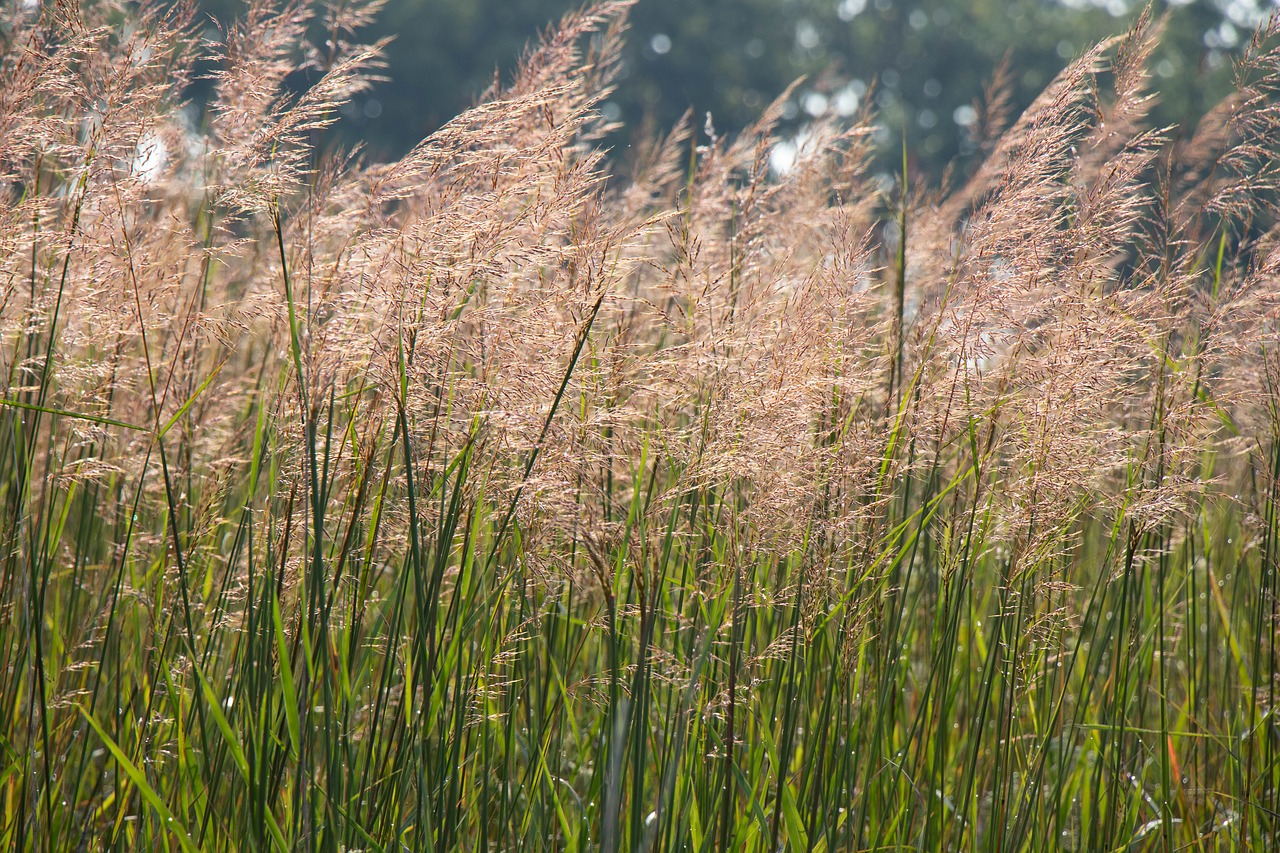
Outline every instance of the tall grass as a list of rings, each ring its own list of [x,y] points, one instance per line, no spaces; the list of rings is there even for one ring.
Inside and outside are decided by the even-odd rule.
[[[1086,52],[1007,130],[999,91],[987,97],[985,165],[941,191],[868,173],[874,115],[844,127],[819,120],[784,175],[768,169],[782,102],[735,140],[686,124],[610,166],[599,146],[608,129],[595,110],[614,82],[625,2],[572,14],[527,54],[513,78],[395,164],[319,152],[314,141],[380,69],[380,46],[357,41],[376,4],[258,4],[217,38],[183,6],[64,2],[36,8],[11,3],[0,27],[0,460],[0,842],[9,850],[519,850],[1258,850],[1273,845],[1280,823],[1276,566],[1280,546],[1280,251],[1275,224],[1280,63],[1275,22],[1262,29],[1239,65],[1239,91],[1191,132],[1146,129],[1149,59],[1160,25],[1145,15],[1126,36]],[[200,121],[181,100],[197,69],[213,68],[214,99]]]

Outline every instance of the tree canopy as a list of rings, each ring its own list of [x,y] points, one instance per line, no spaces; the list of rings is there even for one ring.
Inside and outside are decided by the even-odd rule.
[[[787,109],[793,123],[828,109],[851,114],[871,93],[883,128],[884,150],[898,151],[902,133],[919,167],[935,172],[967,151],[975,104],[1006,58],[1012,110],[1026,105],[1065,63],[1093,42],[1124,29],[1143,4],[1127,0],[639,0],[633,11],[619,87],[604,109],[624,122],[618,146],[640,127],[672,125],[686,110],[711,114],[717,130],[730,134],[746,125],[796,78],[806,77]],[[496,75],[507,74],[530,39],[580,2],[576,0],[388,0],[369,37],[389,36],[387,79],[346,110],[342,134],[382,156],[399,154],[469,105]],[[1230,55],[1277,0],[1159,0],[1154,11],[1165,16],[1165,39],[1154,66],[1163,96],[1155,117],[1169,125],[1192,119],[1225,92],[1230,80]],[[242,0],[202,0],[203,8],[223,19],[234,15]]]

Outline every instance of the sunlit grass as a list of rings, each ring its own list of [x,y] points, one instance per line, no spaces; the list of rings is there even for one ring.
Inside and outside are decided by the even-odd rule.
[[[1159,29],[1146,18],[1124,40],[1082,56],[1022,121],[991,141],[988,165],[941,199],[866,173],[872,116],[847,131],[824,125],[785,176],[767,171],[777,109],[734,143],[678,129],[605,181],[594,106],[609,85],[624,4],[573,17],[526,59],[514,83],[391,166],[319,157],[311,137],[364,81],[378,51],[349,43],[367,8],[329,8],[325,79],[301,102],[284,95],[309,12],[259,5],[227,39],[207,128],[197,140],[174,116],[198,47],[180,15],[93,5],[61,16],[6,18],[0,106],[3,392],[0,411],[0,843],[12,850],[1259,850],[1273,843],[1280,806],[1276,615],[1280,440],[1274,316],[1280,260],[1271,226],[1276,58],[1264,32],[1240,71],[1243,92],[1183,147],[1144,132],[1145,64]],[[137,165],[138,139],[167,139],[168,160]]]

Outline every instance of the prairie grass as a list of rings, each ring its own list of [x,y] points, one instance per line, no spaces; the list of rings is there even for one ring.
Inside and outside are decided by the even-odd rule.
[[[1280,132],[1280,24],[1266,25],[1238,64],[1238,92],[1191,130],[1148,128],[1148,60],[1161,26],[1147,14],[1124,36],[1083,53],[1012,125],[998,86],[984,99],[984,166],[939,188],[869,172],[876,119],[810,127],[791,170],[769,171],[782,101],[734,140],[690,120],[623,158],[606,161],[598,105],[613,86],[628,4],[607,3],[568,17],[527,53],[516,74],[397,163],[376,163],[317,147],[339,106],[380,74],[380,46],[358,42],[378,3],[258,3],[215,39],[184,5],[63,2],[7,5],[0,40],[0,847],[25,850],[1089,850],[1262,850],[1280,833],[1276,564],[1280,553],[1280,244],[1274,213]],[[201,118],[182,98],[197,75],[211,75],[214,95]]]

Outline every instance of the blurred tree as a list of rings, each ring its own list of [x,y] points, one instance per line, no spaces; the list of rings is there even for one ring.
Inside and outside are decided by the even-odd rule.
[[[650,122],[669,126],[687,109],[712,113],[717,129],[731,133],[751,120],[797,76],[811,75],[788,109],[793,124],[829,109],[848,114],[858,107],[874,79],[886,151],[896,151],[902,131],[921,169],[938,174],[947,162],[966,155],[973,108],[1003,57],[1009,55],[1012,108],[1021,109],[1067,62],[1094,41],[1122,30],[1141,4],[1135,0],[641,0],[635,8],[619,89],[604,107],[632,132]],[[383,156],[401,153],[470,103],[498,73],[508,72],[528,40],[581,0],[389,0],[368,37],[395,36],[388,50],[388,80],[346,110],[342,132]],[[1180,123],[1195,116],[1222,94],[1229,79],[1229,57],[1275,0],[1157,0],[1157,12],[1169,11],[1167,37],[1154,65],[1161,97],[1155,118],[1163,123]],[[242,0],[201,0],[203,8],[226,19],[242,5]]]
[[[826,57],[833,59],[854,95],[866,90],[866,81],[877,79],[876,106],[885,131],[885,152],[899,152],[902,132],[907,135],[907,147],[921,167],[936,174],[949,162],[973,152],[969,131],[976,116],[975,106],[1003,59],[1007,58],[1009,95],[1015,113],[1025,107],[1068,62],[1098,40],[1124,31],[1141,4],[1123,2],[1046,2],[1042,0],[909,0],[840,0],[835,13],[845,26],[821,26],[802,17],[797,33],[808,24],[821,35]],[[1229,70],[1226,52],[1239,44],[1240,29],[1226,20],[1215,2],[1157,4],[1156,13],[1167,12],[1165,39],[1153,63],[1153,86],[1159,93],[1153,119],[1160,124],[1181,124],[1194,119],[1228,90]],[[819,90],[801,95],[800,105],[815,112],[840,103]],[[1255,6],[1247,18],[1255,22],[1260,17]]]
[[[646,116],[664,125],[674,122],[688,108],[712,112],[728,129],[740,128],[791,81],[813,67],[794,50],[795,9],[791,0],[641,0],[632,13],[632,26],[618,90],[605,108],[636,128]],[[397,151],[404,149],[462,109],[499,73],[509,69],[528,40],[565,12],[582,4],[579,0],[389,0],[374,34],[396,36],[388,51],[390,77],[348,121],[376,147]]]

